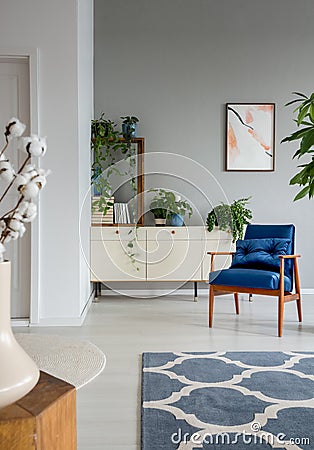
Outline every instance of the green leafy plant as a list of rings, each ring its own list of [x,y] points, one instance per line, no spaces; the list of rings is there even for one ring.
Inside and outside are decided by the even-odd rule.
[[[122,116],[121,119],[123,119],[122,126],[122,131],[123,135],[126,140],[131,140],[133,136],[134,138],[136,135],[136,125],[139,121],[139,119],[135,116]]]
[[[302,127],[282,140],[281,143],[285,142],[300,141],[298,150],[294,153],[293,158],[297,157],[298,159],[306,155],[311,155],[311,162],[297,166],[302,169],[290,181],[290,185],[298,185],[302,187],[301,191],[295,196],[294,201],[301,199],[308,195],[310,198],[314,196],[314,118],[314,92],[308,98],[305,94],[297,92],[292,92],[299,97],[289,102],[284,106],[288,106],[295,103],[300,103],[296,109],[292,112],[297,112],[297,117],[294,121],[296,122],[297,126]]]
[[[208,231],[211,232],[214,228],[214,226],[218,226],[220,230],[231,232],[233,237],[233,242],[239,239],[243,239],[244,230],[244,226],[249,223],[252,218],[252,211],[246,207],[251,197],[243,198],[235,201],[230,205],[223,203],[213,208],[208,214],[206,222]]]
[[[122,123],[130,125],[133,124],[135,124],[139,122],[139,119],[135,116],[123,116],[120,118],[124,120],[123,121]]]
[[[112,188],[110,178],[113,175],[129,175],[132,189],[136,193],[136,183],[135,170],[136,164],[135,151],[131,143],[131,137],[125,137],[116,129],[118,124],[104,117],[104,113],[97,119],[92,120],[91,125],[91,149],[93,157],[91,182],[100,198],[94,201],[92,207],[97,208],[105,215],[109,209],[113,204],[110,200],[112,196]],[[129,162],[129,169],[127,173],[121,173],[116,163],[121,159],[121,155]]]
[[[188,214],[189,218],[192,216],[193,212],[192,208],[189,203],[185,200],[181,200],[179,196],[170,191],[159,188],[160,189],[152,189],[148,191],[156,193],[149,206],[150,210],[153,214],[155,218],[168,219],[174,214],[180,214],[182,217]]]

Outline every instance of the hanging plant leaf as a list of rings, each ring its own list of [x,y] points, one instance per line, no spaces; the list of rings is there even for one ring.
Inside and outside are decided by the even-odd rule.
[[[287,103],[287,107],[296,101],[301,101],[301,104],[293,112],[298,112],[296,121],[297,126],[302,125],[306,127],[292,133],[288,136],[281,140],[282,143],[300,140],[300,145],[298,150],[294,154],[292,158],[301,158],[308,154],[313,155],[314,151],[314,92],[308,97],[304,94],[296,92],[293,93],[303,98],[300,98]],[[313,190],[314,164],[313,156],[311,162],[298,166],[302,168],[302,169],[299,173],[292,177],[289,183],[291,185],[298,185],[303,187],[299,193],[295,196],[294,201],[300,200],[308,195],[310,199],[314,194]]]

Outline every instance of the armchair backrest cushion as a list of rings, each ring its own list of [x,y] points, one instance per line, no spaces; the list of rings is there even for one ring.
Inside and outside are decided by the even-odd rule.
[[[274,225],[252,224],[248,224],[246,230],[244,239],[253,239],[274,238],[289,239],[290,243],[287,249],[287,254],[294,254],[295,228],[293,224]],[[291,282],[293,279],[293,265],[292,260],[285,260],[285,274],[290,277]]]
[[[238,240],[236,244],[236,252],[233,259],[231,267],[236,268],[245,268],[265,270],[280,272],[280,262],[279,255],[287,254],[287,251],[290,244],[290,239],[272,238],[265,238],[263,239],[254,239]],[[284,274],[288,275],[286,269]]]

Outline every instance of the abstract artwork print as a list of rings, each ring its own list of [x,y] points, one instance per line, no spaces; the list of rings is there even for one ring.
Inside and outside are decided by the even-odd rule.
[[[267,103],[252,104],[254,103],[240,104],[228,103],[226,106],[227,126],[226,141],[226,171],[273,171],[275,154],[274,144],[275,124],[275,103]]]

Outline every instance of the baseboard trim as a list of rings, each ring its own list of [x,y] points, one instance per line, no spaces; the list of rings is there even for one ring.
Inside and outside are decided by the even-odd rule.
[[[11,327],[28,327],[30,323],[29,319],[11,319]]]
[[[314,289],[312,288],[309,288],[305,289],[301,289],[301,294],[304,295],[313,295],[314,293]]]

